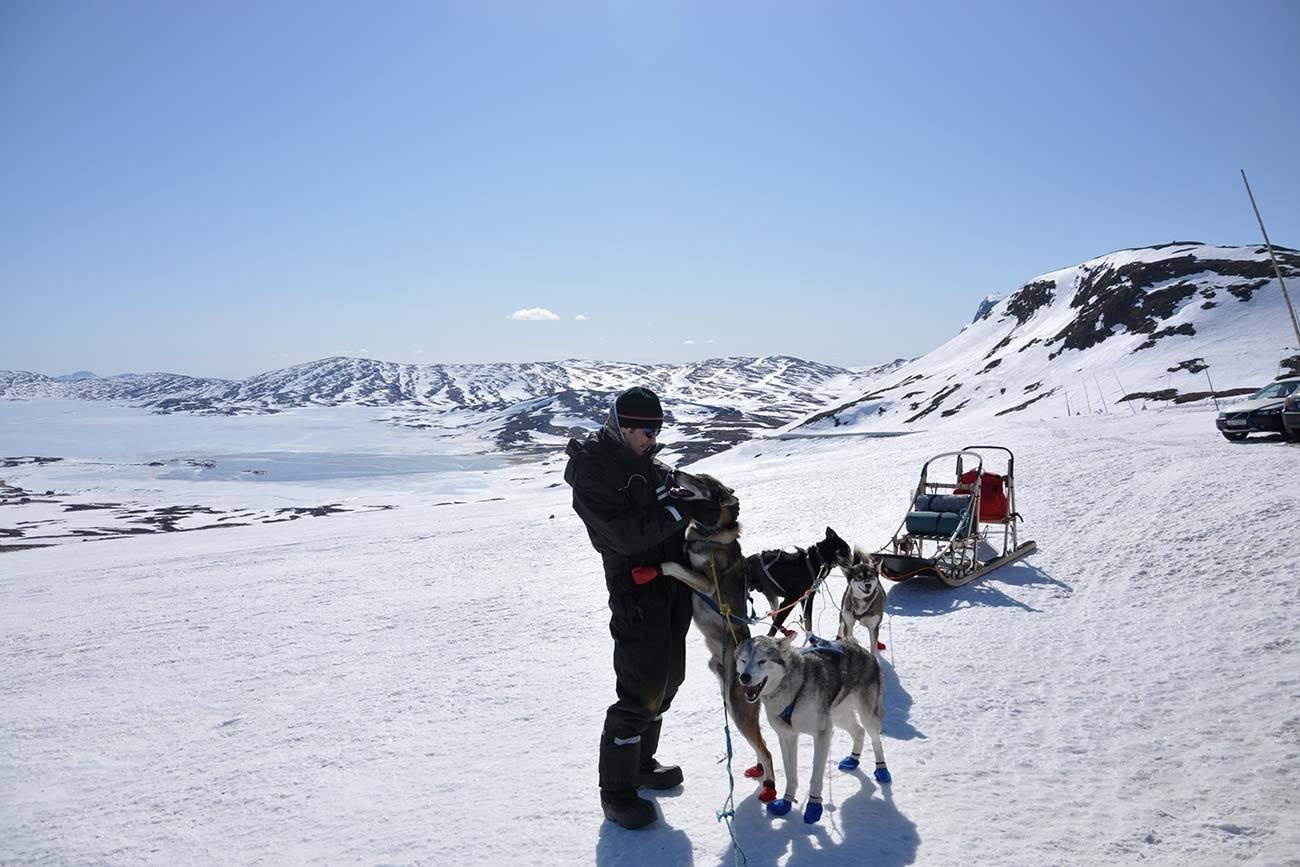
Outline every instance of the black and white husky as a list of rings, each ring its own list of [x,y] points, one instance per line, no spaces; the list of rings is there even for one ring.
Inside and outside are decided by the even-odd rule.
[[[685,533],[685,549],[691,568],[670,562],[660,564],[663,573],[683,582],[697,592],[693,602],[693,621],[703,636],[710,653],[709,667],[720,680],[725,704],[737,728],[756,752],[757,764],[745,771],[745,776],[763,780],[759,799],[772,802],[776,796],[773,758],[761,734],[759,707],[744,699],[734,663],[736,647],[750,637],[744,560],[738,540],[741,530],[738,520],[739,502],[732,490],[712,476],[675,471],[672,480],[674,498],[706,500],[718,505],[720,512],[717,524],[710,527],[692,519]]]
[[[836,566],[847,567],[850,562],[850,547],[832,528],[827,527],[825,537],[807,548],[767,550],[746,558],[749,588],[763,593],[773,610],[784,608],[774,618],[768,635],[776,635],[793,609],[794,603],[802,598],[804,631],[812,631],[812,615],[814,596],[808,592]]]
[[[842,640],[851,637],[856,623],[860,623],[867,627],[870,640],[868,647],[874,654],[880,649],[879,632],[885,609],[886,592],[880,579],[878,559],[866,554],[859,549],[854,548],[851,563],[842,569],[847,579],[847,585],[841,601],[841,623],[837,637]]]
[[[766,806],[771,814],[784,815],[790,811],[798,788],[798,737],[801,733],[813,735],[814,751],[808,801],[803,815],[805,823],[816,823],[822,815],[821,794],[833,727],[844,728],[852,738],[852,754],[839,762],[839,769],[849,772],[858,768],[865,733],[870,736],[876,761],[875,779],[883,784],[892,781],[885,762],[880,734],[884,710],[884,687],[880,667],[874,655],[851,639],[840,642],[818,642],[800,651],[791,646],[792,634],[780,639],[759,635],[740,644],[735,663],[746,701],[761,702],[779,740],[786,780],[784,796]]]

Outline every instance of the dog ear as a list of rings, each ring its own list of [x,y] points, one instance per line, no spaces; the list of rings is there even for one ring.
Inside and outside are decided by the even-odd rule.
[[[782,629],[782,635],[779,641],[780,644],[790,646],[796,636],[795,630],[789,629]]]

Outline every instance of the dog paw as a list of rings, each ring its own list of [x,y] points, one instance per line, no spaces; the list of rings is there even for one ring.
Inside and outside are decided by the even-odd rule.
[[[745,770],[743,775],[747,778],[756,779],[761,779],[764,775],[764,766],[760,763]]]
[[[859,759],[852,756],[847,756],[839,762],[838,767],[841,771],[852,771],[858,769],[860,765]]]
[[[762,787],[758,796],[760,802],[769,803],[775,801],[777,797],[777,793],[775,788],[774,783],[768,783]]]
[[[874,772],[874,776],[875,780],[881,783],[892,783],[892,778],[890,772],[886,767],[877,767]]]
[[[792,803],[790,800],[780,799],[767,804],[766,809],[770,815],[781,816],[787,815],[790,811],[792,807]]]
[[[813,824],[818,822],[822,816],[823,806],[820,802],[810,802],[806,807],[803,815],[803,819],[806,824]]]

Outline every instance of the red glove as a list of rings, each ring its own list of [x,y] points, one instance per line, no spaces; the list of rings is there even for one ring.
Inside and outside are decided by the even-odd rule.
[[[649,583],[662,574],[660,568],[656,566],[639,566],[631,568],[631,574],[636,585],[643,585]]]

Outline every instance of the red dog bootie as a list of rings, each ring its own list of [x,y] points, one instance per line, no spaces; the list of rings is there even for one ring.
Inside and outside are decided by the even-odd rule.
[[[769,803],[777,800],[777,792],[773,781],[764,785],[760,791],[758,798],[760,802]]]
[[[761,779],[764,774],[763,764],[759,763],[745,770],[743,775],[747,778],[756,779]]]

